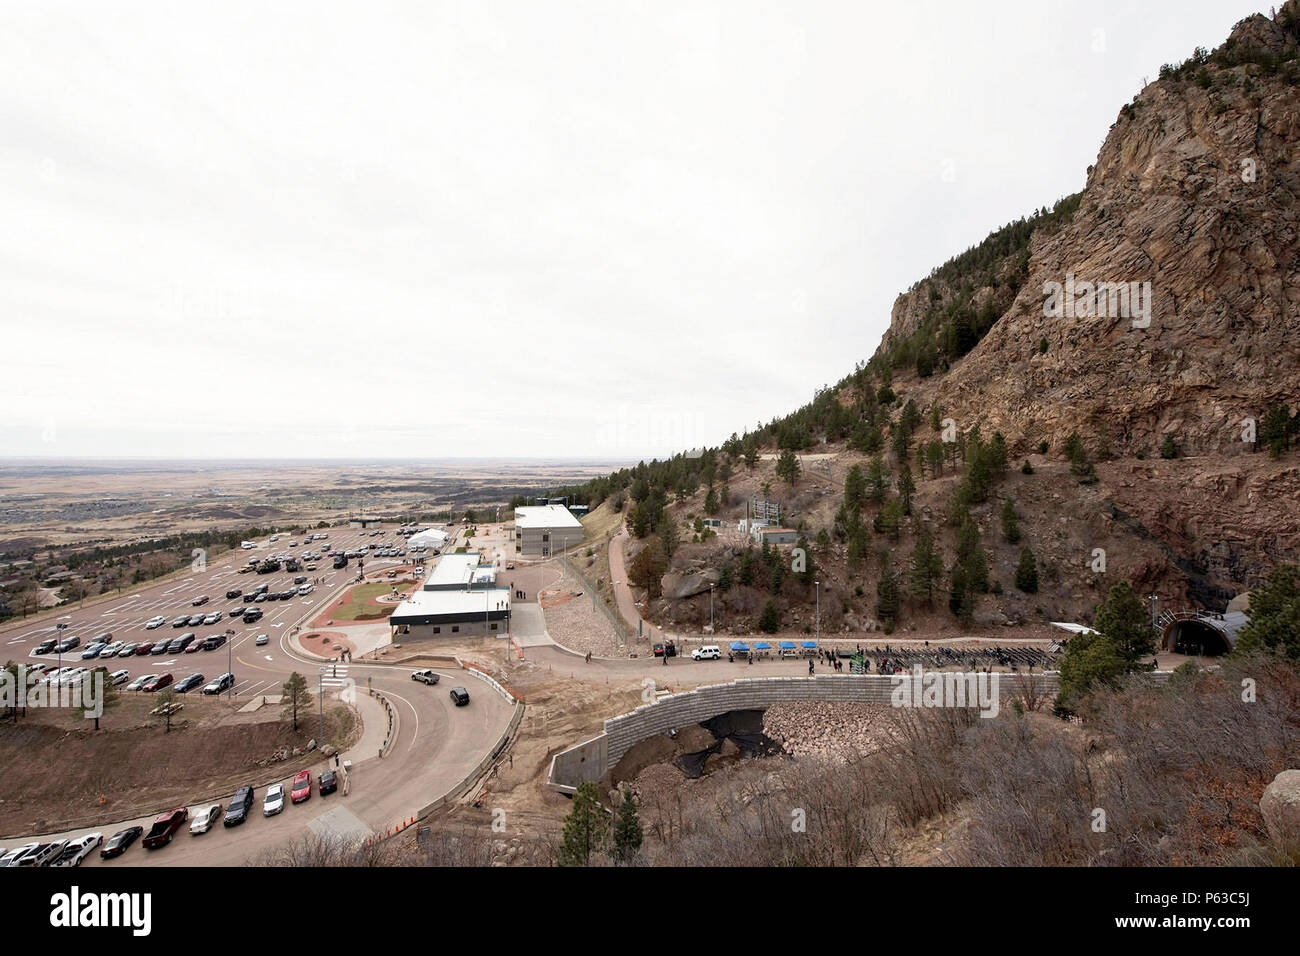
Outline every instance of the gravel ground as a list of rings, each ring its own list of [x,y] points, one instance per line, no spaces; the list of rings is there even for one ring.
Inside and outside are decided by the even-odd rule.
[[[555,588],[558,593],[547,593],[543,598],[547,602],[567,593],[583,592],[581,596],[545,609],[544,613],[548,632],[556,642],[578,653],[591,652],[595,657],[626,657],[626,651],[620,652],[615,629],[599,608],[592,608],[592,595],[584,581],[571,572],[567,572]]]
[[[877,729],[884,707],[879,704],[805,701],[773,704],[764,713],[764,729],[768,736],[782,743],[786,751],[797,757],[818,756],[840,761],[846,761],[874,751],[879,746]]]

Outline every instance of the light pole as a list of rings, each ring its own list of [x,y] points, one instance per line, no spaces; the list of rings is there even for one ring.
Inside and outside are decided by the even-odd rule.
[[[56,673],[60,674],[60,683],[62,678],[62,647],[63,639],[62,635],[63,631],[68,625],[65,623],[58,623],[56,626],[56,649],[58,656],[58,665]]]
[[[231,675],[231,682],[228,688],[228,700],[233,698],[233,688],[234,684],[233,673],[233,642],[234,630],[228,628],[226,631],[228,650],[228,669],[227,673]]]
[[[715,585],[711,582],[709,586],[710,602],[710,625],[709,632],[711,636],[715,633],[714,620],[714,593]]]
[[[815,580],[816,596],[816,641],[820,644],[820,582]]]

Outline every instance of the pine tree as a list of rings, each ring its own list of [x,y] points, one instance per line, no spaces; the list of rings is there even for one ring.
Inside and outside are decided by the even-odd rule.
[[[780,629],[780,614],[773,598],[768,598],[763,607],[758,623],[758,630],[768,634],[774,634]]]
[[[988,568],[987,559],[980,540],[978,528],[973,519],[968,517],[962,524],[960,529],[957,550],[957,562],[962,565],[968,590],[980,592],[988,592]]]
[[[660,522],[659,535],[663,550],[667,558],[671,559],[679,544],[679,536],[676,522],[670,515]]]
[[[1026,546],[1021,551],[1015,575],[1015,583],[1017,588],[1024,593],[1036,593],[1038,589],[1038,576],[1035,556],[1031,549]]]
[[[923,527],[918,534],[910,565],[910,590],[913,597],[925,599],[927,607],[933,608],[933,596],[939,585],[944,570],[942,558],[935,549],[932,537],[928,529]]]
[[[883,502],[889,482],[889,475],[883,459],[878,453],[870,460],[866,476],[866,500],[874,504],[879,504]]]
[[[718,499],[716,494],[712,485],[709,485],[707,491],[704,503],[704,507],[705,513],[711,516],[717,514],[719,509]]]
[[[968,598],[965,572],[960,562],[955,562],[951,572],[948,606],[950,611],[956,618],[961,616],[963,606]]]
[[[892,624],[897,618],[899,612],[900,602],[899,589],[891,568],[886,563],[877,586],[877,595],[876,614],[882,621]]]
[[[1004,539],[1011,544],[1019,543],[1020,533],[1018,525],[1018,519],[1014,502],[1010,497],[1003,500],[1001,515],[1001,526]]]
[[[625,790],[622,803],[618,809],[613,838],[613,845],[614,856],[621,862],[627,863],[639,852],[643,841],[643,834],[636,807],[630,791]]]
[[[790,485],[794,485],[797,481],[801,472],[799,460],[792,450],[786,449],[780,455],[776,468],[776,474]]]
[[[579,784],[574,795],[572,807],[563,825],[561,841],[558,853],[560,866],[585,866],[590,863],[591,855],[601,847],[607,831],[607,820],[599,802],[599,792],[594,782],[584,782]]]
[[[860,466],[855,464],[851,467],[846,475],[844,491],[844,504],[847,509],[855,512],[861,509],[866,497],[866,482],[864,474]]]
[[[298,730],[298,718],[300,712],[308,712],[313,702],[313,696],[308,692],[305,677],[294,671],[283,683],[281,701],[282,711],[290,711],[294,732]]]
[[[1300,571],[1295,566],[1283,565],[1274,569],[1266,583],[1251,593],[1249,620],[1232,652],[1239,656],[1262,650],[1281,654],[1293,660],[1300,660]]]
[[[915,482],[910,467],[904,458],[900,463],[900,471],[897,484],[903,514],[908,515],[912,514],[912,499],[915,489]]]
[[[1122,581],[1110,589],[1106,599],[1095,615],[1093,627],[1104,635],[1112,643],[1118,656],[1133,670],[1146,658],[1151,656],[1155,650],[1154,635],[1146,612],[1139,598],[1129,582]]]

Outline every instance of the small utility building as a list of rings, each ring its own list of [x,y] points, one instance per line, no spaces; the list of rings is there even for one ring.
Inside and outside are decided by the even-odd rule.
[[[564,505],[549,504],[544,506],[523,506],[515,508],[514,529],[515,551],[525,556],[549,557],[553,554],[581,543],[585,535],[585,530],[580,522]]]
[[[399,606],[388,619],[395,640],[491,634],[505,636],[508,632],[511,598],[510,589],[497,586],[495,567],[480,563],[480,554],[444,554],[433,567],[421,588]]]

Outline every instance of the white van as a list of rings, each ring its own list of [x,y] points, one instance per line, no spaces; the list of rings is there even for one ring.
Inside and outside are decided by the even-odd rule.
[[[716,645],[705,645],[692,651],[692,660],[715,660],[720,659],[721,655],[720,647]]]
[[[241,542],[241,548],[247,550],[255,548],[254,542],[245,540]]]

